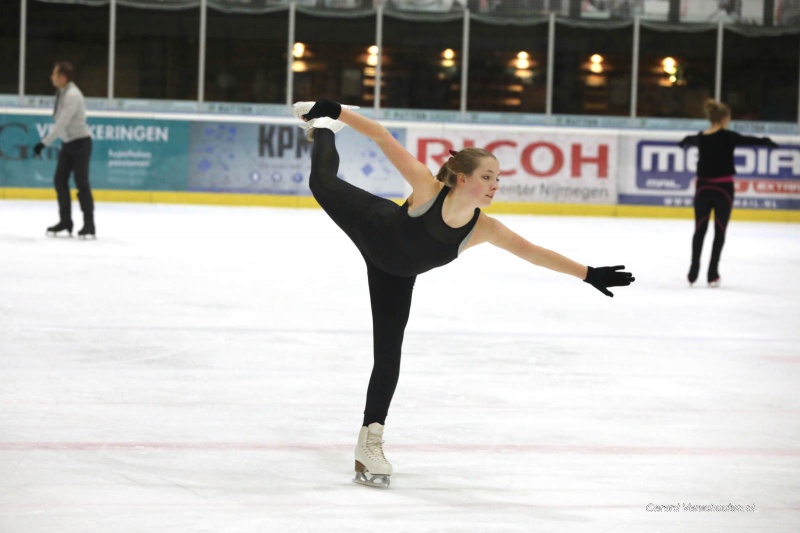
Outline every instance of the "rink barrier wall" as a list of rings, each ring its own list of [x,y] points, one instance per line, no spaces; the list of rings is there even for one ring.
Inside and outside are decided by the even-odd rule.
[[[397,121],[384,121],[391,134],[434,172],[450,157],[449,151],[469,146],[485,147],[495,154],[501,167],[501,187],[489,212],[544,215],[691,218],[697,151],[676,146],[687,131],[525,126]],[[90,112],[89,124],[94,140],[91,168],[92,185],[97,201],[141,202],[305,208],[317,206],[308,189],[311,144],[292,118],[281,117],[107,112]],[[735,218],[743,220],[800,222],[800,136],[771,134],[781,148],[738,147]],[[41,159],[32,157],[32,146],[53,127],[49,110],[0,108],[0,197],[19,199],[53,199],[52,180],[59,144],[46,148]],[[339,177],[373,193],[399,201],[411,192],[407,184],[370,140],[347,127],[336,135],[341,158]]]
[[[106,202],[182,204],[197,205],[237,206],[291,208],[320,208],[314,197],[266,195],[160,192],[94,190],[95,201]],[[693,208],[683,207],[610,205],[558,204],[495,202],[490,208],[483,210],[489,214],[509,214],[551,216],[569,216],[647,218],[693,219]],[[800,212],[785,210],[762,210],[746,209],[734,209],[732,218],[735,220],[748,221],[800,223]],[[15,200],[56,200],[55,192],[51,190],[24,188],[0,188],[0,198]],[[73,200],[77,201],[76,192],[72,191]]]

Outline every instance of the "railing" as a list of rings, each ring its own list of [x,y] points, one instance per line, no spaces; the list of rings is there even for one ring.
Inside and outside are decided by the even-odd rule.
[[[109,28],[107,97],[90,99],[90,105],[95,109],[146,111],[159,109],[171,112],[282,113],[286,110],[279,104],[207,102],[205,91],[207,15],[209,9],[227,13],[261,13],[288,10],[285,104],[290,104],[295,99],[293,63],[295,40],[296,13],[309,13],[316,16],[375,15],[376,55],[374,92],[371,97],[374,116],[392,118],[435,119],[458,120],[471,122],[623,127],[684,127],[688,122],[679,118],[638,117],[640,50],[639,36],[642,28],[685,32],[716,31],[713,97],[721,100],[723,83],[723,45],[726,32],[760,36],[772,36],[800,33],[800,13],[777,9],[788,4],[768,0],[732,3],[716,2],[717,8],[709,14],[697,9],[675,10],[676,1],[577,2],[566,0],[485,0],[463,3],[451,0],[400,0],[366,5],[360,0],[302,0],[298,1],[244,0],[76,0],[88,6],[109,5]],[[197,99],[172,101],[120,98],[115,93],[117,23],[116,6],[167,9],[200,9]],[[440,20],[461,21],[463,25],[460,66],[459,102],[457,110],[442,111],[401,109],[382,106],[383,20],[389,17],[416,20]],[[468,106],[469,78],[470,23],[474,21],[522,25],[548,25],[545,105],[542,113],[507,113],[476,110]],[[553,69],[559,59],[553,54],[557,44],[556,25],[570,27],[613,28],[632,27],[629,114],[625,116],[572,115],[554,112],[553,103]],[[15,101],[11,95],[0,96],[0,105],[50,106],[50,99],[28,95],[25,88],[27,15],[26,6],[35,0],[21,0],[20,27],[19,88]],[[775,127],[774,122],[748,123],[759,131],[796,130],[800,120],[800,81],[797,86],[797,122]],[[677,17],[679,21],[707,21],[702,24],[670,24]],[[790,50],[786,53],[800,55],[800,50]],[[697,2],[686,6],[709,3]]]

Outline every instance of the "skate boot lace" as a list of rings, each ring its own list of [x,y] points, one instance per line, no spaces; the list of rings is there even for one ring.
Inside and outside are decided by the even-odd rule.
[[[369,454],[373,459],[377,459],[384,462],[388,462],[385,457],[383,452],[382,445],[385,442],[380,436],[368,434],[366,444],[366,449]]]

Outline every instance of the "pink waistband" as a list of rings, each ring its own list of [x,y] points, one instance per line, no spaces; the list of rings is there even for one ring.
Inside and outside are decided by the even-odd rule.
[[[709,178],[699,177],[698,180],[708,183],[730,183],[734,182],[734,176],[724,176],[722,177]]]

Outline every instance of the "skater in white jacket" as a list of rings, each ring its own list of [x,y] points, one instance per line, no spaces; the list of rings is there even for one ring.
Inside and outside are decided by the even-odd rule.
[[[62,143],[54,176],[54,185],[57,195],[59,210],[59,223],[46,229],[53,236],[65,230],[71,236],[73,227],[69,181],[70,175],[74,175],[78,198],[83,215],[84,225],[78,233],[80,238],[96,237],[94,218],[94,203],[89,180],[89,166],[92,149],[92,139],[86,120],[86,108],[83,94],[73,81],[74,71],[72,64],[68,62],[59,62],[54,65],[50,80],[57,90],[54,108],[55,126],[34,148],[34,156],[41,157],[42,150],[60,138]]]

